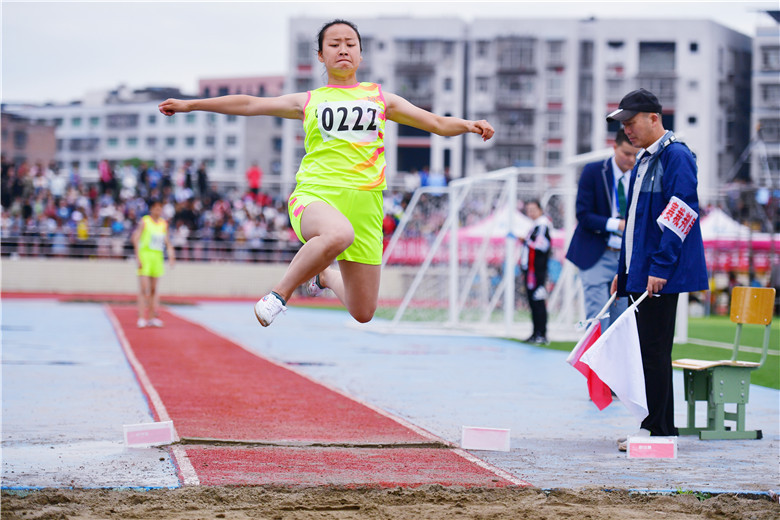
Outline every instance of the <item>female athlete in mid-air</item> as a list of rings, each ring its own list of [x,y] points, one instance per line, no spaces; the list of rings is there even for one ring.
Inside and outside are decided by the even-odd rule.
[[[215,98],[188,100],[167,99],[158,107],[166,115],[197,110],[244,116],[267,115],[304,121],[306,152],[296,176],[296,187],[289,199],[288,208],[292,227],[303,244],[279,282],[255,306],[256,318],[267,327],[279,313],[286,310],[286,303],[298,286],[308,281],[309,294],[315,295],[325,288],[331,288],[357,322],[366,322],[372,319],[378,303],[382,254],[383,191],[386,187],[383,137],[386,119],[443,136],[477,133],[486,141],[493,136],[494,130],[488,122],[439,116],[415,106],[399,96],[384,92],[379,84],[358,82],[356,76],[361,61],[362,41],[356,26],[349,21],[335,20],[323,26],[318,35],[318,58],[327,69],[328,85],[315,90],[266,98],[243,95],[231,95]],[[330,268],[334,260],[338,260],[339,269]]]

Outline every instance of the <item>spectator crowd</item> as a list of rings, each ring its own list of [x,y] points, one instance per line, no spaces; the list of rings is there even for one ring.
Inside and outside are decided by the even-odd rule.
[[[163,215],[170,224],[171,240],[180,259],[210,260],[227,258],[246,260],[281,260],[285,258],[263,257],[263,251],[281,254],[292,249],[293,254],[299,245],[290,230],[285,201],[276,199],[259,190],[220,189],[209,181],[206,165],[187,162],[175,169],[134,161],[112,164],[105,160],[98,165],[99,177],[97,182],[85,182],[77,167],[59,168],[54,164],[12,164],[3,155],[0,191],[3,254],[30,254],[52,256],[101,256],[122,258],[133,255],[129,237],[143,215],[147,213],[149,200],[158,199],[164,203]]]

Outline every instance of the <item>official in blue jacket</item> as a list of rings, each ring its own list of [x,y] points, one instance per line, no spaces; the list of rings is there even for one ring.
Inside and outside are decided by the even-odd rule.
[[[630,174],[635,162],[638,149],[633,146],[621,128],[615,135],[614,154],[604,160],[590,163],[583,168],[578,185],[576,208],[577,226],[571,239],[566,258],[578,267],[583,291],[586,317],[591,320],[603,308],[610,296],[610,287],[617,270],[625,222]],[[602,320],[602,329],[606,329],[626,308],[626,298],[618,298],[609,310],[609,318]]]
[[[643,365],[649,414],[642,422],[640,435],[674,436],[679,433],[674,424],[674,409],[671,360],[677,305],[679,293],[708,289],[708,283],[703,244],[699,222],[699,203],[697,191],[697,167],[694,155],[685,144],[677,140],[674,133],[663,128],[660,103],[655,95],[643,88],[628,93],[622,100],[618,109],[607,116],[607,121],[621,121],[625,132],[632,144],[643,149],[633,170],[628,195],[628,210],[617,275],[612,285],[619,295],[629,294],[635,299],[647,290],[650,295],[638,307],[637,322]]]

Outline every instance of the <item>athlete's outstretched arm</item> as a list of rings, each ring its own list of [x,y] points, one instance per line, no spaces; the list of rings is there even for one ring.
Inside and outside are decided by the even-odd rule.
[[[405,99],[395,94],[385,93],[387,119],[395,122],[413,127],[442,136],[454,136],[466,133],[475,133],[481,135],[485,141],[491,138],[494,134],[494,128],[485,120],[475,121],[467,120],[455,117],[440,116],[427,111],[414,105]]]
[[[252,116],[265,115],[293,119],[303,119],[303,111],[308,95],[304,93],[296,93],[273,97],[258,97],[246,95],[230,95],[211,98],[186,100],[168,99],[160,103],[158,107],[161,113],[168,116],[181,112],[202,111],[213,112],[230,115]]]

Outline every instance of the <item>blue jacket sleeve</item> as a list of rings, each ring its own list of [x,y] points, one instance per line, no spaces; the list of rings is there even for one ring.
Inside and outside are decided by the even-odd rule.
[[[583,171],[579,181],[576,202],[576,213],[577,221],[587,230],[597,233],[605,233],[608,217],[598,213],[597,200],[603,197],[603,182],[601,178],[601,163],[589,164]],[[601,194],[598,190],[602,190]]]
[[[664,172],[662,186],[664,204],[668,204],[669,200],[674,196],[680,199],[693,209],[698,215],[699,205],[697,190],[697,168],[692,153],[683,145],[675,144],[670,146],[665,155],[660,159]],[[684,242],[671,230],[664,228],[658,248],[651,255],[652,259],[648,275],[669,280],[679,261]],[[665,207],[654,208],[654,219],[659,216]]]

